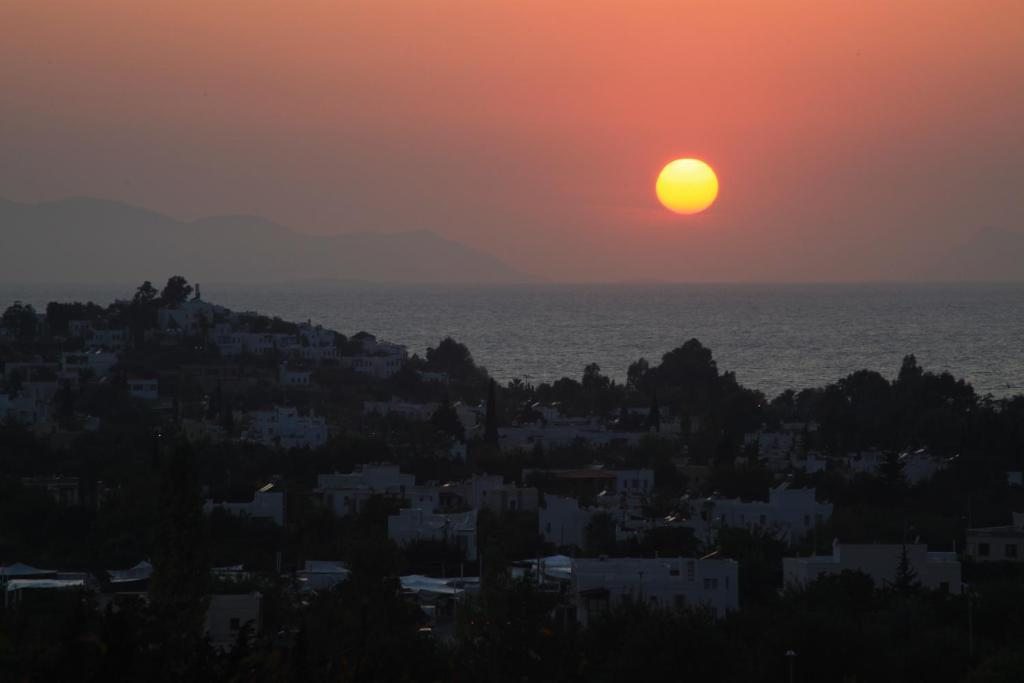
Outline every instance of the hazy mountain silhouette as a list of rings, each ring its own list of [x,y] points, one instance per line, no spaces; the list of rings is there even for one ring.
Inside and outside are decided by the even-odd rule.
[[[130,282],[162,278],[174,273],[186,274],[191,280],[231,282],[326,278],[390,282],[469,282],[492,283],[522,282],[530,279],[493,256],[428,231],[412,231],[387,234],[349,233],[327,236],[298,233],[260,217],[241,215],[216,216],[188,222],[119,202],[87,198],[75,198],[36,204],[0,200],[0,280],[11,282]]]
[[[961,244],[938,259],[928,267],[923,274],[925,278],[932,280],[955,281],[1024,281],[1024,232],[988,227],[978,231]]]

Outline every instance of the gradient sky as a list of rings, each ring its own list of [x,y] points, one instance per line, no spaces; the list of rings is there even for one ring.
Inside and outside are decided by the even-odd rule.
[[[554,280],[821,280],[900,279],[984,226],[1024,230],[1024,4],[1020,0],[780,1],[420,0],[242,1],[0,0],[0,196],[25,202],[85,194],[136,203],[185,219],[218,213],[256,213],[305,232],[390,231],[426,228],[494,253],[531,274]],[[652,188],[661,165],[679,156],[699,156],[718,171],[722,192],[711,210],[697,217],[678,217],[659,207]]]

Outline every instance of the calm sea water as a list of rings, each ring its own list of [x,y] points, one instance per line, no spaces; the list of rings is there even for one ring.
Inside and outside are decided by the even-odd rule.
[[[204,298],[237,310],[252,310],[293,320],[311,320],[350,334],[364,329],[420,353],[448,334],[468,345],[477,360],[502,382],[515,376],[535,382],[580,375],[585,364],[596,361],[607,375],[623,380],[628,364],[641,356],[653,361],[693,336],[711,348],[721,369],[735,371],[740,382],[773,396],[784,389],[822,385],[857,369],[870,368],[894,377],[903,356],[912,352],[927,369],[949,371],[972,382],[978,392],[1002,395],[1024,392],[1024,285],[635,285],[427,286],[423,287],[326,283],[279,285],[203,285]],[[0,285],[0,301],[5,305],[17,299],[39,306],[50,300],[94,300],[105,303],[130,294],[132,287]]]

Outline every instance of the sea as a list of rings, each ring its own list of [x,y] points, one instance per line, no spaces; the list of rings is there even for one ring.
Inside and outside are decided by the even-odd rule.
[[[720,370],[734,372],[740,383],[772,397],[789,388],[819,387],[865,367],[895,377],[904,356],[912,353],[927,370],[949,372],[970,382],[979,393],[1001,397],[1024,392],[1024,284],[614,284],[482,286],[460,285],[392,285],[319,281],[281,284],[202,284],[203,299],[237,310],[250,310],[295,321],[311,321],[347,334],[365,330],[420,354],[448,335],[468,346],[475,360],[501,382],[517,378],[535,384],[567,376],[578,378],[588,363],[597,363],[605,374],[621,382],[630,363],[642,357],[655,364],[664,353],[695,337],[712,350]],[[130,296],[135,286],[0,284],[0,306],[19,300],[44,308],[48,301],[92,300],[102,304]]]

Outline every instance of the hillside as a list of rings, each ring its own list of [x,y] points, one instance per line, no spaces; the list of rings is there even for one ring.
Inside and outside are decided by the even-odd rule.
[[[33,204],[0,200],[0,280],[11,282],[133,282],[159,275],[187,271],[193,279],[227,282],[246,282],[322,278],[409,283],[503,283],[527,281],[527,277],[493,256],[428,231],[410,231],[385,234],[352,232],[333,235],[313,235],[300,233],[259,217],[242,215],[216,216],[187,222],[131,205],[89,198],[78,198]]]

